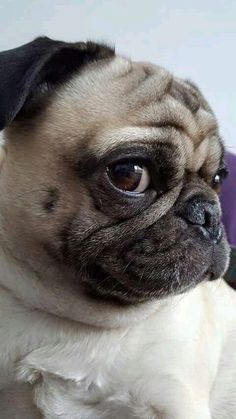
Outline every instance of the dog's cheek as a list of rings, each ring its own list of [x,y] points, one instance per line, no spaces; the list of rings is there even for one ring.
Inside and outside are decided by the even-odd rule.
[[[117,221],[113,218],[108,216],[95,207],[94,202],[89,193],[86,187],[82,182],[70,187],[63,185],[60,190],[52,188],[48,190],[47,196],[42,199],[40,203],[40,212],[44,213],[40,215],[40,219],[43,220],[43,230],[40,225],[38,237],[51,255],[55,256],[63,262],[72,266],[76,265],[82,261],[79,259],[80,251],[80,244],[86,239],[109,225],[112,225]]]
[[[57,248],[60,244],[60,233],[64,226],[68,224],[69,220],[79,217],[84,228],[90,228],[86,224],[88,220],[88,211],[90,203],[83,185],[79,184],[68,178],[60,181],[49,171],[43,175],[38,171],[37,175],[30,176],[27,172],[26,166],[21,177],[11,170],[12,166],[7,165],[6,168],[0,177],[0,181],[2,194],[0,215],[1,217],[1,228],[5,233],[5,238],[11,246],[16,247],[17,255],[19,252],[26,254],[35,250],[39,255],[42,250],[42,245],[49,243],[53,243]]]

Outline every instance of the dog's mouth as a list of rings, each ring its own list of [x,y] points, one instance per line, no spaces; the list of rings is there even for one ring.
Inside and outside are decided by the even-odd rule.
[[[86,292],[94,297],[107,300],[112,300],[121,304],[134,304],[154,299],[160,299],[168,296],[182,293],[195,286],[205,280],[213,280],[218,278],[225,272],[227,265],[228,246],[223,233],[221,240],[216,244],[210,242],[206,239],[199,236],[199,232],[193,228],[188,236],[183,234],[180,241],[173,243],[168,247],[159,249],[152,243],[145,243],[145,239],[139,239],[122,249],[107,250],[97,257],[96,261],[92,261],[86,265],[82,279]]]
[[[93,264],[87,269],[86,280],[84,276],[85,288],[86,292],[90,297],[116,303],[120,305],[136,304],[151,300],[164,298],[170,295],[183,294],[204,280],[211,280],[215,279],[213,273],[208,269],[203,270],[199,275],[187,283],[187,282],[181,284],[173,282],[172,284],[168,284],[169,288],[165,290],[163,286],[161,290],[154,287],[146,289],[146,284],[143,284],[143,278],[137,277],[137,282],[141,282],[142,288],[136,287],[129,287],[121,282],[119,281],[108,272],[103,269],[99,264]],[[112,283],[112,287],[108,284],[108,282]]]

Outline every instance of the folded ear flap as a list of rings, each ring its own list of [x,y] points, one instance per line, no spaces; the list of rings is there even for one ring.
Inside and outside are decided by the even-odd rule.
[[[24,106],[31,98],[35,98],[43,89],[52,90],[58,85],[64,82],[74,73],[87,63],[97,60],[111,57],[115,54],[113,49],[106,46],[90,42],[84,43],[69,43],[52,40],[46,37],[41,37],[27,44],[12,50],[6,51],[0,53],[0,131],[12,122]]]

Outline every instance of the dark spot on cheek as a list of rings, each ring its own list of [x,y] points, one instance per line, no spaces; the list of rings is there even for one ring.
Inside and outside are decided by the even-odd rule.
[[[46,212],[48,213],[52,213],[55,209],[57,203],[59,199],[60,193],[57,187],[49,187],[47,191],[47,196],[43,203],[43,207]]]

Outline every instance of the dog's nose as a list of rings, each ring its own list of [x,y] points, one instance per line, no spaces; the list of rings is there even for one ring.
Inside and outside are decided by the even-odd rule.
[[[199,226],[204,236],[210,239],[215,243],[219,242],[222,236],[222,229],[220,221],[220,213],[219,208],[217,202],[204,199],[202,196],[195,196],[186,202],[180,214],[182,218],[190,224],[194,225]]]

